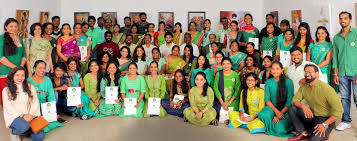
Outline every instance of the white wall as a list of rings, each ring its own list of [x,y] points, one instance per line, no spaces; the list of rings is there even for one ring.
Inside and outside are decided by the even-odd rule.
[[[263,12],[266,13],[273,11],[279,11],[279,23],[283,19],[288,19],[291,23],[291,10],[302,10],[302,21],[310,24],[311,30],[312,35],[314,38],[316,29],[320,25],[316,22],[320,18],[319,14],[321,6],[326,6],[331,5],[331,16],[330,20],[331,28],[327,27],[327,28],[332,36],[339,32],[341,28],[338,22],[338,14],[342,11],[347,11],[352,13],[352,27],[355,27],[355,19],[354,4],[357,0],[271,0],[267,1],[265,0],[264,3]]]
[[[262,14],[263,7],[262,9],[262,0],[236,1],[238,0],[223,0],[215,1],[211,0],[207,1],[195,0],[155,0],[151,1],[147,0],[61,0],[62,5],[61,12],[62,18],[61,23],[70,23],[71,25],[74,23],[73,14],[75,12],[90,12],[90,14],[96,17],[101,16],[101,12],[117,12],[118,20],[119,23],[122,27],[124,25],[123,20],[124,17],[129,15],[129,12],[147,12],[148,21],[155,23],[155,28],[157,28],[158,18],[158,12],[174,12],[174,22],[181,22],[183,26],[183,30],[186,31],[187,29],[188,11],[206,11],[206,18],[210,19],[212,23],[212,27],[215,31],[218,27],[219,21],[219,12],[222,11],[244,11],[242,10],[250,11],[254,17],[254,25],[261,29],[262,22],[266,20]]]

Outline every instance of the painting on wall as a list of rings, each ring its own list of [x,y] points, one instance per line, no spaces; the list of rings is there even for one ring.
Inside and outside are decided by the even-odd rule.
[[[117,12],[102,12],[101,15],[102,13],[102,17],[106,20],[107,19],[111,19],[112,23],[113,24],[117,24]]]
[[[250,12],[246,11],[220,11],[220,19],[222,19],[224,17],[228,18],[228,25],[230,25],[231,21],[237,21],[238,23],[238,27],[242,28],[242,27],[246,26],[246,23],[244,21],[244,15]],[[223,27],[221,23],[220,25],[220,29],[224,28]]]
[[[43,24],[49,22],[50,13],[48,12],[40,12],[40,19],[39,20],[40,24]]]
[[[188,11],[188,25],[190,22],[194,22],[196,23],[196,27],[197,31],[202,31],[204,27],[205,14],[207,13],[203,12],[194,12],[190,11],[189,13]],[[189,28],[189,25],[188,26]]]
[[[279,16],[278,11],[272,11],[271,13],[274,17],[274,22],[275,26],[279,27]]]
[[[163,21],[164,23],[165,21],[166,27],[166,31],[168,31],[172,32],[174,28],[174,12],[159,12],[159,22]]]
[[[16,19],[19,23],[19,29],[18,33],[20,37],[25,38],[29,37],[28,36],[28,30],[29,14],[29,10],[16,10]]]
[[[145,13],[143,12],[129,12],[129,15],[131,19],[131,23],[132,25],[135,24],[139,24],[141,21],[140,17],[140,13]]]
[[[74,12],[74,23],[84,23],[84,22],[88,23],[89,12]]]
[[[291,13],[291,19],[292,17],[291,23],[292,23],[291,25],[293,26],[291,26],[295,32],[295,35],[297,35],[298,29],[298,27],[302,21],[302,11],[300,10],[292,10]]]

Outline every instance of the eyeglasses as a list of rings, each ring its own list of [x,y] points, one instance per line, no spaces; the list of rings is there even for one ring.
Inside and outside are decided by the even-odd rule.
[[[54,28],[46,27],[46,29],[52,29]]]

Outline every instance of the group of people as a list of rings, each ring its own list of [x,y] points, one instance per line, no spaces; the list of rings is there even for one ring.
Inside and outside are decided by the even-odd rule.
[[[205,19],[203,31],[197,31],[195,22],[190,22],[188,32],[182,33],[181,23],[176,23],[174,33],[166,31],[164,22],[158,23],[158,30],[154,32],[155,24],[146,21],[146,13],[140,13],[141,22],[131,25],[130,17],[124,17],[124,26],[113,24],[111,20],[100,17],[89,16],[88,23],[75,23],[73,29],[66,22],[60,27],[60,17],[54,16],[51,23],[40,24],[35,22],[30,28],[31,38],[23,39],[18,36],[18,22],[11,17],[5,21],[5,32],[0,38],[0,88],[6,126],[12,129],[12,136],[30,132],[31,140],[43,140],[45,133],[62,126],[65,121],[60,115],[72,115],[83,120],[108,116],[133,117],[142,117],[149,118],[155,116],[163,118],[169,114],[180,117],[185,121],[200,126],[225,124],[230,128],[247,128],[251,134],[260,133],[282,137],[291,137],[287,140],[296,141],[305,139],[314,140],[327,140],[337,119],[342,117],[342,121],[335,129],[344,130],[351,127],[350,106],[352,89],[356,105],[357,67],[352,61],[356,59],[357,30],[351,27],[351,14],[344,11],[339,14],[339,22],[342,28],[340,32],[334,36],[332,44],[326,27],[321,26],[316,29],[314,42],[308,23],[302,22],[295,37],[288,20],[282,20],[279,27],[274,24],[274,15],[266,14],[267,25],[260,31],[253,25],[253,16],[245,13],[244,20],[247,25],[241,28],[235,20],[228,25],[228,18],[221,18],[223,28],[215,32],[211,29],[211,20]],[[40,132],[34,134],[29,127],[29,122],[42,114],[41,103],[56,102],[57,121],[52,122]],[[81,87],[81,104],[74,106],[67,106],[67,90],[71,87]],[[118,87],[118,96],[114,104],[106,104],[106,87]],[[149,113],[150,98],[157,98],[161,101],[160,113],[156,115]],[[128,106],[126,102],[126,98],[134,98],[136,102],[136,113],[126,114],[125,110]],[[251,38],[258,38],[259,44],[249,42]],[[288,53],[288,58],[282,57]],[[341,97],[336,93],[341,92]]]

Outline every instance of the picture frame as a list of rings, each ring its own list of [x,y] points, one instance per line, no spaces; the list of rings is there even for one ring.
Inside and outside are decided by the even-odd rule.
[[[145,13],[143,12],[129,12],[129,16],[131,19],[131,23],[132,25],[137,24],[139,24],[141,21],[140,17],[140,13]]]
[[[43,12],[45,11],[41,11],[40,14],[39,23],[42,24],[49,22],[50,16],[50,12],[47,11]]]
[[[88,12],[74,12],[74,24],[79,23],[83,23],[84,22],[88,23],[88,18],[90,13]]]
[[[28,36],[28,30],[29,18],[30,18],[29,14],[29,10],[16,10],[16,19],[19,23],[18,25],[19,29],[18,33],[20,37],[25,38],[29,37]]]
[[[158,23],[162,21],[165,22],[166,25],[166,29],[165,27],[166,31],[168,31],[173,32],[174,28],[174,12],[159,12],[158,21]]]
[[[188,26],[189,28],[189,24],[192,22],[195,22],[196,23],[196,27],[197,31],[202,31],[204,28],[204,21],[206,18],[206,12],[202,11],[189,11],[188,14]]]
[[[117,24],[117,12],[102,12],[101,15],[105,20],[109,18],[110,20],[111,18],[112,24]]]

